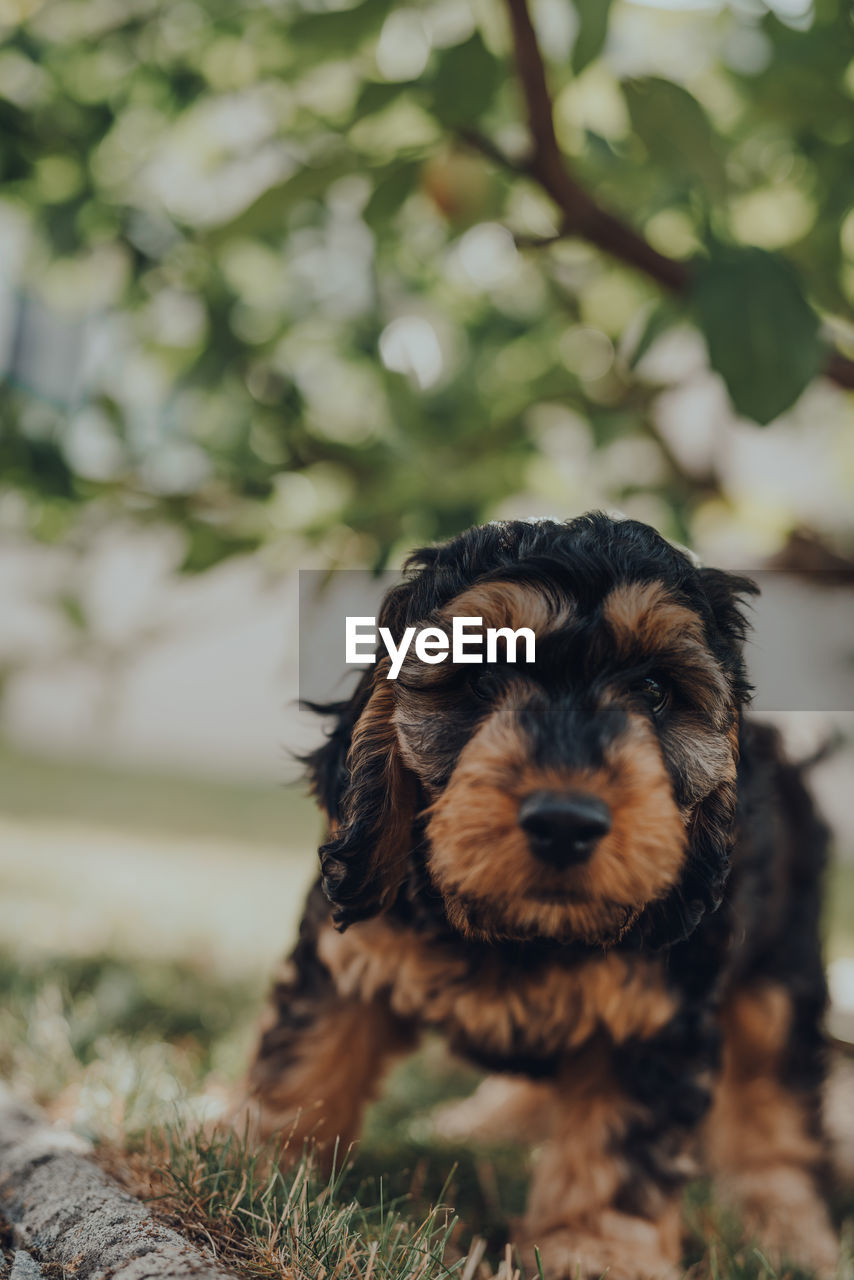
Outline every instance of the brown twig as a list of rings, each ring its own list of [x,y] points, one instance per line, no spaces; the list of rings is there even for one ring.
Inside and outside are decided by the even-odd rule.
[[[849,389],[854,389],[854,361],[847,358],[836,350],[830,352],[827,358],[824,370],[825,375],[831,380],[843,387]]]
[[[507,0],[511,20],[518,73],[526,104],[532,149],[525,167],[530,176],[539,182],[563,212],[567,229],[651,277],[668,290],[682,294],[689,284],[689,272],[685,264],[661,254],[627,224],[600,206],[586,190],[577,183],[571,174],[559,146],[554,128],[553,109],[546,79],[545,68],[526,0]]]
[[[544,63],[526,0],[507,0],[519,79],[526,106],[531,143],[529,155],[521,163],[511,159],[495,143],[478,132],[466,131],[461,135],[464,141],[496,164],[533,178],[554,201],[563,214],[563,224],[557,236],[542,239],[537,245],[546,245],[566,236],[578,236],[657,282],[664,289],[679,296],[687,295],[691,282],[691,269],[689,264],[660,253],[638,232],[620,218],[600,205],[574,178],[561,151],[554,128],[553,106],[547,83]],[[824,367],[825,376],[844,388],[854,389],[854,362],[837,351],[830,351]]]

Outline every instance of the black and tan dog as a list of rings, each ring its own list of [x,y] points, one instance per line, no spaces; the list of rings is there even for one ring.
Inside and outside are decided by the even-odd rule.
[[[818,1190],[823,1154],[820,1118],[825,990],[819,940],[820,884],[828,839],[796,768],[785,761],[775,732],[742,719],[749,692],[742,657],[749,581],[694,564],[647,526],[594,514],[567,522],[507,522],[480,527],[412,557],[406,581],[387,595],[379,621],[398,638],[407,625],[450,627],[453,616],[481,616],[487,626],[535,629],[536,664],[428,665],[408,655],[397,680],[388,680],[388,657],[367,669],[351,701],[334,706],[335,731],[309,761],[314,789],[329,818],[329,837],[320,850],[322,879],[311,893],[297,944],[279,984],[250,1078],[251,1104],[263,1130],[350,1141],[390,1059],[413,1046],[420,1028],[438,1028],[456,1050],[491,1070],[524,1079],[544,1136],[525,1219],[523,1249],[539,1246],[548,1280],[571,1276],[656,1277],[670,1274],[680,1257],[679,1191],[684,1179],[703,1167],[717,1175],[772,1258],[789,1257],[826,1275],[836,1267],[837,1246]]]

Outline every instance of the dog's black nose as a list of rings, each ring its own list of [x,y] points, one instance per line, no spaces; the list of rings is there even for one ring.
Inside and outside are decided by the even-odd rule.
[[[561,868],[584,862],[590,857],[597,843],[611,828],[611,813],[606,803],[594,795],[583,792],[544,791],[535,792],[527,796],[519,807],[518,823],[527,834],[532,852],[539,858],[553,866]]]

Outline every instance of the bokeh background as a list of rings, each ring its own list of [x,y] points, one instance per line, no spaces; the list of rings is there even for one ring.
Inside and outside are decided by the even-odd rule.
[[[613,508],[649,521],[711,562],[746,571],[770,565],[790,572],[802,632],[813,592],[851,593],[854,546],[854,30],[846,0],[531,0],[356,0],[0,0],[0,731],[1,1066],[19,1085],[85,1127],[115,1133],[240,1070],[271,966],[290,940],[313,865],[318,821],[296,787],[291,752],[316,732],[297,713],[298,569],[394,569],[411,547],[486,519]],[[815,776],[838,835],[828,931],[837,1003],[854,1003],[854,893],[851,750],[843,747]],[[796,750],[808,751],[830,731],[851,735],[852,706],[814,712],[795,696],[782,720]],[[527,13],[552,98],[554,134],[537,111],[538,65],[523,53]],[[569,185],[549,166],[559,148]]]

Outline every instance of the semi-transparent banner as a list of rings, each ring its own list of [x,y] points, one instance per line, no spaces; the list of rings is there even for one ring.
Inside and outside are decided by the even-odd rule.
[[[747,648],[747,664],[755,690],[754,709],[759,712],[800,711],[834,712],[854,710],[854,583],[841,582],[838,574],[817,572],[808,576],[775,570],[743,571],[760,587],[760,595],[746,605],[752,628]],[[329,571],[300,570],[299,665],[300,699],[307,701],[326,701],[346,698],[367,663],[354,659],[371,651],[370,635],[377,632],[377,644],[384,644],[377,631],[381,602],[387,591],[402,580],[398,572],[373,573],[350,569]],[[423,637],[423,652],[435,661],[454,659],[450,642],[445,656],[436,638]],[[475,627],[469,626],[462,654],[486,656],[486,635],[479,647]],[[524,662],[524,637],[520,638],[517,659]],[[417,636],[410,641],[413,654]]]

